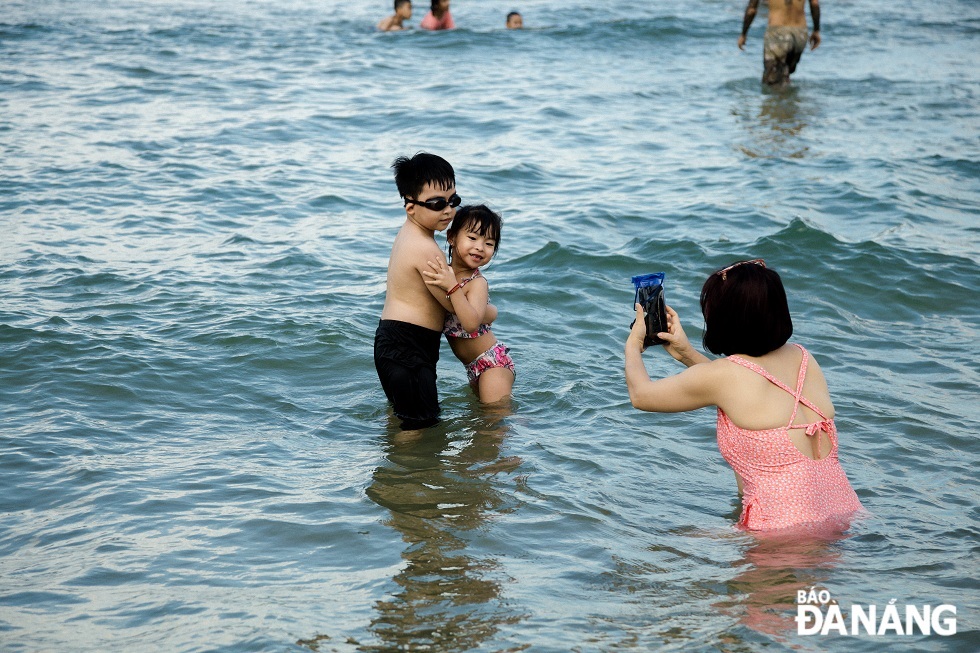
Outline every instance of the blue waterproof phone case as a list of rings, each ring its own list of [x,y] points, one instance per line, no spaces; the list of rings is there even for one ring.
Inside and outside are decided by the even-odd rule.
[[[646,335],[644,341],[644,346],[663,344],[665,341],[656,337],[657,332],[667,332],[666,304],[664,294],[664,285],[665,273],[660,272],[645,275],[633,276],[632,281],[635,288],[634,304],[639,303],[643,308],[645,316]]]

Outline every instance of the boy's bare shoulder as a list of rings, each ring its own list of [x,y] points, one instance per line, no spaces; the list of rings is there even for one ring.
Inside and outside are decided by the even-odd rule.
[[[442,255],[441,251],[434,238],[418,231],[406,223],[400,230],[393,245],[391,256],[392,261],[398,261],[422,269],[428,260],[434,260]]]

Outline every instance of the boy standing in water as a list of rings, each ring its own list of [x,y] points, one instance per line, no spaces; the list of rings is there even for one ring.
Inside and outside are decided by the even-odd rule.
[[[763,83],[770,86],[783,86],[790,83],[790,75],[794,72],[808,41],[807,27],[804,0],[770,0],[769,5],[768,26],[764,36],[764,66]],[[744,49],[748,31],[757,13],[759,0],[748,0],[743,20],[742,32],[738,40],[738,48]],[[811,50],[816,49],[821,42],[820,31],[820,15],[819,0],[808,0],[813,24],[813,32],[809,36]]]
[[[405,29],[403,22],[411,18],[412,14],[412,5],[410,0],[394,0],[394,14],[382,20],[376,28],[380,31],[395,31]]]
[[[405,205],[406,219],[395,239],[389,260],[385,301],[374,344],[375,366],[384,391],[404,430],[425,428],[438,422],[439,407],[436,386],[436,369],[446,311],[436,296],[445,292],[425,284],[422,272],[429,269],[427,261],[445,261],[433,234],[449,226],[461,201],[456,193],[454,170],[448,162],[439,156],[422,152],[411,158],[400,157],[393,162],[396,185]]]

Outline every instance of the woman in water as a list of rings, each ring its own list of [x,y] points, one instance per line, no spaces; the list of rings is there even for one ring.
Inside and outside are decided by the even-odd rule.
[[[787,344],[793,329],[785,292],[779,275],[760,259],[737,262],[710,275],[701,291],[701,307],[705,322],[704,348],[725,358],[711,359],[693,349],[674,310],[667,307],[668,332],[658,334],[670,355],[688,368],[673,376],[651,381],[641,358],[646,327],[640,305],[625,347],[625,373],[631,404],[638,409],[653,412],[679,412],[717,405],[717,439],[720,452],[734,470],[743,505],[739,526],[751,530],[770,530],[834,521],[846,529],[850,516],[863,509],[838,460],[838,438],[828,386],[818,364],[800,344]]]

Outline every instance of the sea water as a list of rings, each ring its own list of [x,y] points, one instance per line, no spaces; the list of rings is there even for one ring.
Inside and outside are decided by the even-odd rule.
[[[742,53],[736,46],[745,3],[714,0],[665,2],[548,0],[454,1],[455,32],[379,34],[372,29],[391,3],[287,0],[6,0],[0,18],[0,645],[3,651],[655,651],[856,650],[974,651],[980,648],[977,484],[980,362],[980,6],[971,0],[942,3],[822,2],[822,46],[805,53],[790,89],[771,93],[760,88],[763,9]],[[708,273],[735,260],[758,257],[780,272],[787,288],[798,340],[821,362],[835,401],[843,466],[870,515],[841,536],[774,541],[738,531],[735,480],[715,448],[713,409],[675,415],[642,414],[629,406],[621,367],[636,274],[665,271],[668,297],[695,342],[700,342],[699,289]],[[372,365],[372,341],[383,300],[387,255],[404,215],[389,167],[394,158],[426,150],[450,159],[465,203],[485,202],[505,217],[499,255],[485,271],[500,313],[494,332],[511,348],[518,370],[511,409],[482,409],[468,388],[462,368],[445,346],[438,369],[444,421],[418,441],[399,439]],[[797,595],[815,588],[848,605],[956,605],[956,635],[797,635]],[[654,377],[680,370],[662,351],[650,349],[644,359]],[[515,7],[524,13],[525,31],[504,31],[504,15]]]

